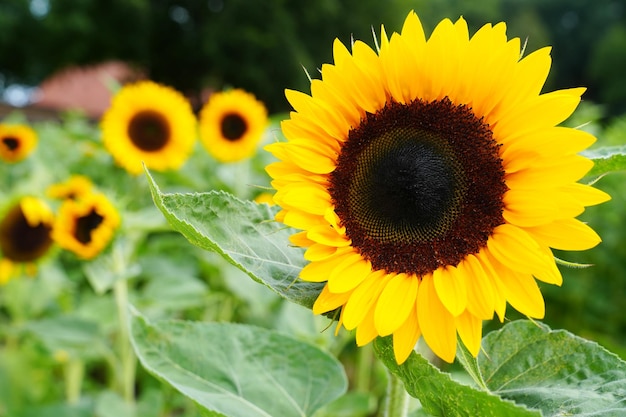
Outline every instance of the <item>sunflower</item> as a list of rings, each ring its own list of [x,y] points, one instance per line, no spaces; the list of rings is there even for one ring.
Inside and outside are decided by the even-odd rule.
[[[10,163],[19,162],[28,156],[36,147],[38,138],[36,132],[28,126],[21,124],[10,124],[0,123],[0,159]]]
[[[93,185],[90,179],[81,175],[74,175],[64,182],[54,184],[48,187],[46,192],[49,197],[60,199],[76,199],[91,193],[93,189]]]
[[[584,131],[557,126],[577,108],[583,87],[540,94],[551,64],[549,47],[520,58],[520,39],[507,39],[505,23],[484,26],[470,38],[465,20],[442,20],[427,40],[417,15],[411,11],[400,32],[388,37],[382,27],[380,48],[375,51],[361,41],[352,43],[352,53],[337,39],[333,47],[334,65],[323,65],[320,79],[311,80],[311,95],[288,90],[285,95],[295,110],[281,126],[287,141],[265,147],[280,160],[266,167],[276,191],[274,200],[281,208],[276,219],[301,231],[290,237],[293,244],[306,248],[304,256],[309,262],[299,275],[305,281],[326,283],[312,307],[316,315],[340,308],[339,323],[348,330],[356,329],[356,343],[363,346],[378,336],[392,335],[396,361],[404,363],[420,336],[441,359],[452,363],[456,354],[457,334],[472,354],[479,354],[483,320],[493,319],[494,313],[503,321],[507,303],[531,319],[544,317],[544,301],[536,280],[560,286],[562,278],[550,249],[581,250],[595,246],[601,239],[590,227],[575,218],[587,207],[609,200],[608,194],[577,182],[588,172],[593,162],[578,154],[596,139]]]
[[[17,204],[10,207],[0,222],[0,252],[2,256],[0,260],[0,284],[4,284],[14,275],[17,265],[23,265],[28,266],[40,259],[47,253],[53,243],[51,234],[54,218],[52,211],[42,200],[32,197],[24,197]]]
[[[66,199],[61,205],[54,226],[52,237],[60,247],[73,252],[83,259],[91,259],[101,252],[111,241],[120,222],[119,214],[107,198],[102,193],[89,193],[77,199]]]
[[[214,93],[201,109],[199,117],[200,131],[200,138],[206,150],[216,159],[221,162],[235,162],[251,157],[255,152],[268,123],[267,116],[267,111],[264,105],[251,94],[240,89],[232,89],[224,92]]]
[[[111,105],[102,118],[101,125],[104,144],[115,160],[130,173],[137,174],[142,171],[142,160],[147,167],[159,171],[178,169],[186,160],[192,151],[196,138],[196,120],[189,103],[184,96],[172,88],[148,81],[125,85],[114,97]]]

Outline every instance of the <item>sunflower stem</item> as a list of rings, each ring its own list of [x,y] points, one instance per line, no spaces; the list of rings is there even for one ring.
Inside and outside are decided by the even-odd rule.
[[[84,362],[78,358],[71,358],[66,362],[64,366],[65,390],[66,400],[68,404],[73,405],[78,403],[80,399],[83,379],[84,375]]]
[[[384,401],[382,417],[406,417],[408,413],[409,396],[406,390],[405,390],[403,382],[396,376],[390,372],[388,372],[388,383],[386,395]]]
[[[370,388],[372,368],[374,356],[373,344],[368,344],[357,350],[357,362],[355,386],[355,390],[359,392],[369,392]]]
[[[136,366],[136,359],[130,341],[128,306],[128,287],[127,280],[122,278],[117,280],[113,287],[117,308],[119,324],[119,340],[118,338],[121,371],[118,377],[118,381],[122,395],[126,402],[130,403],[134,402],[134,390]]]

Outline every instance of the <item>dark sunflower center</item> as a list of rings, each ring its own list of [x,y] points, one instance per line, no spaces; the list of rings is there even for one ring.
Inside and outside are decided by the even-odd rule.
[[[17,149],[19,146],[19,141],[17,138],[11,137],[4,137],[2,140],[3,143],[9,151],[13,151]]]
[[[83,244],[87,244],[91,242],[92,238],[92,233],[102,222],[104,218],[93,209],[88,215],[78,218],[76,222],[75,236],[78,241]]]
[[[133,144],[142,151],[151,152],[160,150],[167,144],[170,139],[170,127],[165,117],[161,114],[157,112],[148,110],[139,112],[133,116],[128,126],[128,135]]]
[[[391,102],[375,114],[369,114],[358,127],[351,130],[338,158],[336,170],[331,174],[330,192],[336,210],[354,247],[378,269],[422,275],[432,271],[443,265],[456,265],[469,254],[478,252],[485,244],[493,229],[502,222],[502,198],[506,190],[503,170],[496,143],[488,126],[474,116],[471,110],[463,106],[454,106],[448,99],[427,103],[417,100],[407,105]]]
[[[240,139],[245,133],[247,129],[247,124],[245,120],[239,115],[234,113],[226,114],[222,119],[221,124],[221,131],[224,138],[230,141],[236,141]]]
[[[36,260],[43,256],[52,244],[52,240],[50,235],[51,227],[45,224],[40,224],[34,227],[29,225],[28,222],[19,206],[15,206],[7,213],[0,223],[0,249],[3,256],[14,262],[31,262]]]

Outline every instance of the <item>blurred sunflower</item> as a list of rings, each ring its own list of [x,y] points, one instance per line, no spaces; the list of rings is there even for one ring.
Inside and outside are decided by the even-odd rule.
[[[81,175],[74,175],[64,182],[54,184],[48,187],[46,191],[47,195],[52,198],[63,199],[76,199],[91,193],[93,188],[93,185],[90,179]]]
[[[173,170],[178,168],[185,162],[192,151],[196,138],[196,120],[190,104],[183,95],[171,88],[149,81],[143,81],[125,86],[114,96],[111,106],[102,117],[101,126],[104,144],[115,160],[130,173],[137,174],[142,171],[142,160],[148,168],[159,171]]]
[[[100,253],[111,241],[120,222],[118,212],[104,195],[99,193],[84,194],[80,199],[66,199],[61,205],[54,226],[52,237],[59,246],[74,253],[83,259],[91,259]]]
[[[17,204],[10,207],[0,222],[0,252],[2,256],[0,260],[0,284],[4,284],[16,274],[16,266],[31,266],[48,252],[53,242],[51,235],[54,220],[54,216],[51,210],[42,200],[32,197],[24,197]]]
[[[401,32],[388,37],[383,28],[378,53],[359,40],[352,45],[352,53],[337,39],[334,44],[334,65],[323,65],[320,79],[311,81],[311,95],[289,90],[285,93],[295,112],[281,125],[288,142],[266,146],[280,161],[266,167],[277,191],[273,200],[282,208],[276,219],[303,231],[292,236],[292,243],[307,248],[304,256],[309,262],[299,274],[304,281],[327,283],[312,307],[316,315],[342,307],[338,322],[347,329],[356,329],[356,343],[363,346],[378,336],[392,335],[396,362],[404,363],[421,335],[437,356],[450,363],[455,359],[457,334],[472,354],[478,355],[482,333],[482,320],[493,318],[494,312],[503,320],[507,303],[530,318],[544,317],[544,301],[536,280],[558,285],[563,281],[550,249],[581,250],[595,246],[601,240],[589,226],[575,219],[586,207],[609,200],[609,195],[578,182],[594,164],[578,153],[596,140],[590,133],[556,126],[570,116],[579,103],[583,87],[540,94],[551,65],[550,48],[541,49],[521,59],[519,38],[507,39],[505,23],[486,25],[470,38],[465,20],[442,20],[427,40],[416,13],[409,13]]]
[[[21,124],[10,124],[0,123],[0,159],[10,163],[19,162],[28,156],[35,148],[38,140],[36,132],[28,126]]]
[[[216,159],[221,162],[235,162],[251,157],[255,152],[268,123],[267,116],[267,111],[264,105],[251,94],[240,89],[235,89],[212,94],[201,110],[199,116],[200,132],[200,138],[206,150]]]

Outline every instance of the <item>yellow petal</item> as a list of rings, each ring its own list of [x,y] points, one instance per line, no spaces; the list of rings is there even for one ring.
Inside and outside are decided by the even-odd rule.
[[[314,243],[305,251],[304,255],[304,259],[311,261],[318,261],[326,259],[336,254],[338,248],[324,245],[318,243]]]
[[[374,325],[374,308],[370,308],[365,314],[363,319],[356,329],[356,342],[357,346],[363,346],[370,342],[379,335],[378,334]]]
[[[543,297],[535,279],[530,274],[520,273],[502,268],[497,268],[504,295],[511,306],[521,313],[530,317],[540,319],[544,317],[545,313],[545,306]]]
[[[504,224],[495,228],[492,235],[487,242],[487,247],[489,251],[497,261],[508,268],[516,271],[533,274],[540,271],[547,272],[551,270],[550,263],[554,262],[552,258],[547,257],[540,247],[537,242],[532,239],[529,234],[520,228],[509,224]]]
[[[494,291],[493,293],[494,297],[494,310],[502,323],[504,321],[506,310],[506,299],[503,294],[496,272],[494,269],[493,264],[497,262],[489,252],[488,250],[481,250],[476,256],[476,258],[479,262],[485,273],[485,277],[489,280]]]
[[[562,219],[543,225],[526,229],[534,238],[550,247],[561,250],[584,250],[592,248],[602,241],[594,230],[584,223],[576,219],[570,218],[568,219]]]
[[[584,206],[591,206],[595,205],[611,200],[611,196],[603,191],[600,190],[586,184],[574,183],[575,184],[570,184],[563,187],[562,191],[569,193]]]
[[[464,345],[475,358],[478,354],[480,349],[482,336],[482,320],[476,317],[468,311],[465,311],[464,313],[455,318],[456,325],[458,333]]]
[[[425,341],[434,353],[439,357],[447,362],[453,363],[456,353],[456,330],[454,318],[444,306],[438,298],[433,282],[432,275],[427,275],[422,278],[418,291],[417,301],[418,323]]]
[[[337,294],[330,292],[328,284],[324,286],[321,292],[318,296],[313,306],[312,310],[314,314],[320,314],[334,310],[341,306],[345,304],[350,295],[350,292]]]
[[[469,255],[458,265],[457,269],[459,274],[465,274],[468,283],[467,288],[467,309],[475,316],[481,319],[488,320],[493,317],[495,306],[495,302],[494,289],[490,279],[487,275],[478,259],[473,255]]]
[[[373,310],[373,307],[378,299],[382,290],[393,275],[388,274],[383,270],[378,270],[371,273],[359,286],[355,288],[343,309],[344,326],[349,330],[353,329],[359,325],[368,311]]]
[[[342,247],[347,246],[351,243],[344,235],[340,233],[334,228],[329,225],[321,225],[310,228],[307,233],[307,236],[310,240],[330,246]]]
[[[504,195],[503,200],[505,207],[503,211],[503,216],[506,221],[515,225],[525,227],[535,226],[548,223],[558,217],[559,213],[555,204],[548,192],[541,192],[538,190],[524,190],[510,189]]]
[[[421,334],[418,323],[416,307],[414,306],[407,319],[393,334],[393,343],[394,355],[398,364],[404,363],[414,349],[415,346]]]
[[[457,316],[465,310],[467,303],[467,289],[466,278],[464,274],[459,274],[456,267],[451,266],[437,268],[433,273],[433,283],[438,296],[442,303],[453,316]]]
[[[350,250],[337,251],[339,252],[334,256],[320,261],[312,262],[303,267],[300,273],[300,278],[305,281],[312,282],[320,282],[327,281],[329,276],[334,269],[345,260],[353,256],[353,252]]]
[[[415,303],[418,291],[418,279],[414,276],[401,273],[392,278],[385,286],[380,295],[375,308],[375,326],[378,332],[382,337],[391,334],[401,326],[407,318]]]
[[[353,253],[351,257],[347,258],[340,264],[336,266],[329,276],[328,283],[329,288],[331,291],[340,293],[350,291],[359,285],[372,271],[372,269],[370,261],[363,259],[361,255],[357,253]]]

